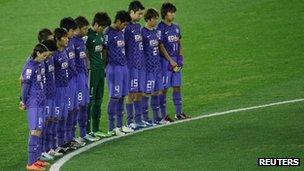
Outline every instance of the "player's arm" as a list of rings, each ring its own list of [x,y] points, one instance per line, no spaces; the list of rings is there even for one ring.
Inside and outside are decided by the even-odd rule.
[[[177,64],[168,53],[163,44],[164,43],[159,42],[159,47],[161,55],[165,57],[165,58],[173,67],[177,66]]]
[[[106,66],[108,63],[108,50],[106,46],[104,45],[103,44],[102,57],[102,58],[105,63]]]
[[[21,100],[19,104],[19,108],[23,110],[27,109],[26,108],[26,101],[27,101],[30,88],[32,75],[33,71],[30,69],[25,69],[21,77]]]

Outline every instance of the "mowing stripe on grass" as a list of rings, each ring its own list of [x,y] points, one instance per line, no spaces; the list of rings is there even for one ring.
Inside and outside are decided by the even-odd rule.
[[[164,125],[158,125],[154,127],[146,128],[136,131],[133,132],[126,135],[121,136],[117,136],[105,139],[103,139],[97,142],[88,145],[84,147],[74,151],[66,155],[57,161],[50,167],[50,171],[59,171],[59,170],[64,163],[65,163],[73,157],[94,147],[103,143],[107,142],[124,137],[132,135],[138,133],[166,126],[168,126],[180,123],[211,117],[216,116],[228,114],[251,110],[262,108],[279,105],[294,103],[304,101],[304,98],[299,98],[301,99],[297,99],[291,100],[278,102],[272,103],[256,106],[249,107],[236,109],[226,111],[222,112],[218,112],[199,116],[190,119],[178,121],[176,121],[172,123]]]

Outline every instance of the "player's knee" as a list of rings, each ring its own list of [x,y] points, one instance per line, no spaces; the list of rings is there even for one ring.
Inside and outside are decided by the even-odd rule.
[[[180,92],[181,90],[182,89],[178,86],[174,87],[173,86],[173,91],[176,92]]]
[[[35,136],[40,137],[42,133],[42,131],[37,129],[33,130],[30,130],[30,134],[31,136]]]
[[[165,90],[162,90],[162,94],[165,94],[166,96],[167,92],[167,89],[163,89]]]
[[[130,94],[129,94],[126,99],[126,103],[129,104],[133,103],[133,99],[131,98]]]

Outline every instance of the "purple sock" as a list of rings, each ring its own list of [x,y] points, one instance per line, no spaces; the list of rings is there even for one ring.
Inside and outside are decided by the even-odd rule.
[[[173,102],[175,106],[176,111],[176,115],[180,115],[182,111],[182,104],[181,93],[179,91],[175,92],[174,90],[173,95]]]
[[[146,122],[147,121],[149,120],[148,113],[148,105],[149,97],[145,96],[143,96],[142,99],[141,103],[142,101],[142,110],[143,118]]]
[[[109,131],[111,131],[115,128],[114,121],[115,121],[114,117],[116,114],[116,112],[118,100],[117,98],[110,98],[108,105],[108,127]]]
[[[123,126],[123,118],[124,102],[124,97],[121,97],[118,102],[117,107],[117,127],[120,128]]]
[[[65,118],[61,118],[59,121],[58,125],[57,134],[58,146],[61,147],[65,144],[65,140],[64,142],[65,136],[65,132],[66,120]]]
[[[135,115],[135,121],[136,123],[140,123],[141,122],[142,108],[142,101],[134,101]]]
[[[58,122],[58,120],[57,120],[53,122],[52,126],[51,130],[52,128],[52,139],[51,137],[52,141],[51,139],[52,143],[51,148],[55,150],[57,147],[57,138],[58,140],[57,136]]]
[[[39,137],[31,135],[30,136],[28,142],[28,165],[32,165],[34,163],[38,160],[37,155],[38,151],[39,153],[38,149],[39,141]]]
[[[48,152],[50,149],[50,133],[51,135],[50,127],[50,123],[49,121],[46,125],[44,133],[44,137],[43,150],[44,152]]]
[[[154,121],[159,120],[159,96],[151,96],[151,106],[153,113],[153,119]]]
[[[53,130],[54,124],[53,120],[51,120],[49,124],[49,148],[52,149],[53,149],[54,143],[53,145],[54,141],[54,137],[55,139]]]
[[[162,116],[162,118],[166,117],[167,116],[166,101],[166,95],[165,94],[161,94],[160,96],[159,94],[159,103]]]
[[[64,143],[67,143],[71,141],[72,124],[73,121],[72,114],[69,110],[68,116],[66,122],[65,131],[64,129],[65,134]]]
[[[126,105],[127,117],[128,125],[132,123],[133,121],[134,116],[133,115],[133,103],[127,103]]]
[[[80,113],[78,111],[80,110],[75,110],[73,118],[72,133],[72,139],[75,138],[76,138],[76,129],[78,117],[78,113]]]
[[[81,106],[79,111],[78,118],[78,122],[80,130],[80,137],[82,138],[86,136],[86,132],[87,120],[87,106]]]

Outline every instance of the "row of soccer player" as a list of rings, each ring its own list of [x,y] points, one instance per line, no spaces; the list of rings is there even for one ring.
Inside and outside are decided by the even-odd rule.
[[[177,7],[170,3],[164,3],[161,8],[162,21],[158,24],[159,14],[153,7],[146,10],[139,1],[132,1],[129,5],[129,11],[118,11],[112,24],[110,18],[105,12],[100,12],[95,15],[90,29],[89,23],[84,17],[78,16],[75,20],[69,17],[62,19],[60,23],[60,28],[56,28],[53,33],[48,29],[42,29],[38,35],[38,42],[23,68],[22,77],[22,92],[20,108],[27,110],[30,133],[29,140],[27,170],[43,170],[49,165],[46,161],[62,155],[70,149],[74,149],[84,146],[87,141],[96,141],[102,138],[117,135],[123,135],[135,130],[159,124],[166,124],[173,121],[167,114],[166,107],[166,93],[168,88],[173,87],[173,100],[176,111],[175,118],[179,120],[189,118],[182,110],[182,103],[180,90],[181,82],[181,69],[183,65],[183,58],[181,54],[180,29],[177,24],[173,23]],[[109,96],[108,109],[108,132],[101,131],[99,126],[104,88],[104,76],[106,72]],[[127,125],[123,125],[123,112],[126,107]],[[75,131],[78,122],[81,137],[76,138]],[[153,113],[152,120],[148,115],[149,100]],[[146,23],[143,27],[138,23],[143,16]],[[124,101],[126,96],[126,105]]]

